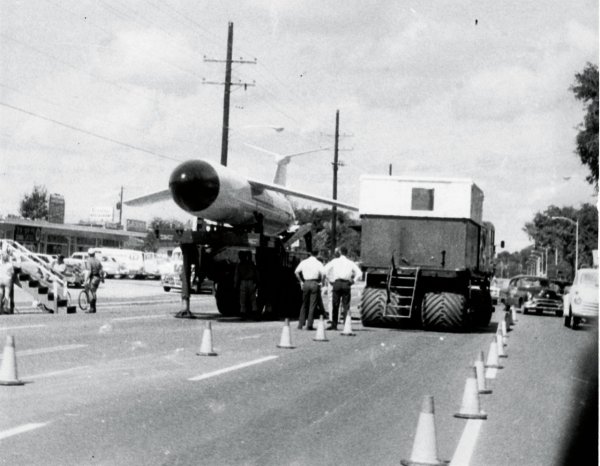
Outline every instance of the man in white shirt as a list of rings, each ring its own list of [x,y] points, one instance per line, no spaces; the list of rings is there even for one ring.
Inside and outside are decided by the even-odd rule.
[[[296,276],[302,285],[303,300],[299,318],[298,328],[302,329],[306,320],[306,330],[314,330],[313,325],[314,316],[317,309],[320,297],[320,288],[321,282],[325,274],[324,268],[322,264],[316,257],[316,252],[312,251],[310,257],[300,262],[295,271]]]
[[[335,249],[336,258],[330,261],[325,267],[325,275],[327,279],[332,285],[332,309],[331,324],[328,329],[331,330],[337,330],[340,300],[341,301],[343,310],[342,315],[342,319],[344,322],[350,308],[351,286],[354,281],[358,280],[362,277],[362,273],[359,267],[352,261],[346,257],[347,251],[347,247],[343,246]]]

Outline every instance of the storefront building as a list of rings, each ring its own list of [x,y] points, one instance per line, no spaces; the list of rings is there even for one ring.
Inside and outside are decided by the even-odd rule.
[[[0,221],[0,239],[10,239],[16,241],[31,251],[44,254],[61,254],[67,257],[75,252],[84,251],[94,247],[103,247],[141,249],[147,233],[108,229],[97,227],[52,223],[45,221],[35,221],[23,219],[5,219]]]

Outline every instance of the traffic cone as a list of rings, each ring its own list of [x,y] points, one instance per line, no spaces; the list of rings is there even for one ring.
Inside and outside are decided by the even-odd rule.
[[[487,388],[485,375],[484,370],[484,363],[482,359],[477,359],[474,364],[476,374],[477,382],[478,394],[491,394],[493,390]]]
[[[496,341],[498,357],[501,358],[506,358],[508,357],[504,349],[504,343],[503,338],[501,333],[496,333]]]
[[[350,311],[348,311],[345,321],[343,330],[340,334],[340,335],[347,336],[355,336],[356,334],[352,332],[352,325]]]
[[[290,328],[289,319],[286,318],[285,321],[282,331],[280,342],[277,346],[279,348],[292,349],[296,347],[291,345],[291,332]]]
[[[473,375],[466,380],[461,407],[459,412],[454,415],[454,417],[466,419],[487,419],[487,414],[481,410],[477,382],[477,376],[474,367],[473,371]]]
[[[24,383],[18,379],[15,349],[14,337],[8,334],[3,354],[2,364],[0,368],[0,385],[24,385]]]
[[[502,336],[505,345],[505,347],[508,340],[508,329],[509,331],[508,325],[506,319],[505,319],[501,321],[500,326],[500,332]]]
[[[505,312],[505,319],[507,327],[507,330],[512,330],[512,328],[511,328],[514,324],[513,316],[512,311],[509,310]]]
[[[324,320],[322,315],[321,315],[319,320],[317,323],[317,327],[316,334],[315,338],[312,339],[315,341],[320,341],[325,342],[330,341],[326,338],[325,331],[325,325]]]
[[[487,368],[492,368],[501,369],[504,367],[499,363],[497,344],[495,340],[493,340],[490,345],[490,348],[488,354],[487,360],[485,366]]]
[[[411,455],[409,460],[401,460],[401,464],[405,466],[432,465],[432,466],[449,464],[448,462],[438,459],[437,446],[434,416],[434,400],[433,396],[425,396],[419,417]]]
[[[513,323],[513,326],[518,320],[516,311],[514,307],[511,307],[510,310]]]
[[[196,355],[209,356],[215,356],[218,354],[213,350],[212,337],[212,329],[211,322],[207,320],[205,328],[203,332],[202,340],[200,350]]]

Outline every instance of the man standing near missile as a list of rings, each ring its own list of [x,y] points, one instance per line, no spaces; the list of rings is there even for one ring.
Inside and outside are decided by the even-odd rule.
[[[299,319],[298,328],[302,329],[306,320],[306,330],[313,330],[313,321],[315,316],[315,312],[319,309],[319,302],[321,290],[321,283],[325,275],[325,271],[323,265],[316,257],[316,252],[312,251],[310,257],[301,261],[295,270],[295,274],[301,283],[302,289],[303,300]]]
[[[362,273],[359,267],[352,261],[346,257],[347,249],[344,245],[335,249],[335,258],[325,265],[325,275],[328,282],[332,283],[332,309],[331,324],[327,330],[337,330],[340,301],[341,301],[343,310],[342,315],[342,319],[344,322],[350,309],[351,285],[357,280],[361,279]]]

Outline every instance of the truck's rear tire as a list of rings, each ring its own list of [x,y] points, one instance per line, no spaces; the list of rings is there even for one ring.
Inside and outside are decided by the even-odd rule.
[[[471,301],[470,306],[473,313],[472,321],[475,327],[487,327],[491,320],[493,308],[491,296],[489,292],[473,289],[471,292]]]
[[[239,308],[239,295],[234,288],[232,283],[228,280],[222,280],[215,283],[216,287],[215,293],[215,297],[217,308],[220,314],[228,317],[240,315]]]
[[[386,304],[387,294],[385,289],[365,288],[362,293],[360,311],[361,320],[363,325],[367,327],[385,326],[387,322],[383,315]]]
[[[421,316],[423,328],[429,330],[452,331],[458,331],[465,330],[467,324],[466,299],[464,295],[455,293],[445,292],[426,292],[423,298],[421,309]]]

